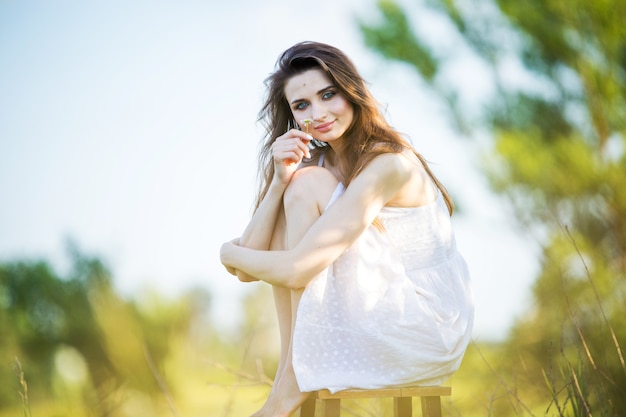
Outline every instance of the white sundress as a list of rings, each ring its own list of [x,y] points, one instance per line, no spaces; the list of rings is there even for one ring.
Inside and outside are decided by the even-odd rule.
[[[372,389],[410,384],[440,385],[458,369],[471,337],[474,310],[468,269],[464,260],[457,250],[449,216],[443,196],[439,192],[436,200],[428,205],[412,208],[384,207],[378,217],[384,226],[382,233],[372,225],[332,264],[307,285],[300,300],[293,338],[293,365],[299,387],[302,393],[326,388],[333,392],[351,388]],[[343,195],[344,187],[340,183],[328,205]]]

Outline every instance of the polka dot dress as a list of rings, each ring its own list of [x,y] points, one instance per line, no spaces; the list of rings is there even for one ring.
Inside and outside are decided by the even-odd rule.
[[[457,250],[445,202],[440,193],[432,204],[414,208],[384,208],[378,216],[385,228],[382,232],[372,226],[336,261],[311,281],[304,291],[299,306],[293,339],[293,364],[300,390],[306,392],[325,388],[333,392],[349,388],[371,389],[410,384],[439,385],[458,369],[471,336],[473,309],[469,274],[464,260]],[[344,192],[340,183],[329,205]]]

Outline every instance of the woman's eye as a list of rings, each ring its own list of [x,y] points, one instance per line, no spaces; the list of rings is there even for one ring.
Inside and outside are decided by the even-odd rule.
[[[293,108],[296,110],[302,110],[306,108],[308,104],[305,102],[300,102]]]
[[[323,99],[329,99],[333,97],[336,93],[333,91],[327,91],[329,92],[325,92],[322,96]]]

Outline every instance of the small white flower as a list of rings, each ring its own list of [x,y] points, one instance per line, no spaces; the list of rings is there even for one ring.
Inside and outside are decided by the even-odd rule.
[[[308,128],[309,130],[309,123],[310,125],[313,121],[311,119],[307,118],[300,121],[301,123],[305,125],[305,130],[307,134],[309,133]]]

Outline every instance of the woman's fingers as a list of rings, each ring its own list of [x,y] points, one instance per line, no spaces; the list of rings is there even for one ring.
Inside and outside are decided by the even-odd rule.
[[[294,129],[292,129],[283,135],[277,138],[273,145],[273,155],[275,160],[280,161],[287,161],[295,163],[299,163],[303,157],[310,158],[310,154],[308,144],[312,137],[304,132]]]
[[[307,152],[297,145],[292,143],[281,146],[275,146],[273,150],[273,157],[276,162],[281,163],[285,163],[289,164],[293,163],[297,164],[300,163],[303,158],[308,157]]]
[[[272,146],[272,156],[274,160],[275,172],[276,177],[283,183],[288,183],[303,158],[310,158],[310,153],[308,145],[312,137],[304,132],[292,128],[291,130],[282,135],[275,140]]]
[[[254,282],[259,281],[258,279],[250,276],[246,274],[241,274],[237,272],[239,272],[236,268],[226,265],[224,265],[224,266],[228,273],[232,275],[237,277],[241,282]]]
[[[236,238],[228,242],[223,244],[220,251],[220,255],[222,263],[225,268],[229,274],[235,276],[242,282],[251,282],[258,281],[258,279],[248,275],[239,271],[234,267],[228,264],[226,260],[228,251],[231,249],[233,244],[238,246],[240,242],[240,238]]]

